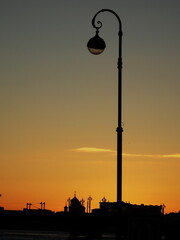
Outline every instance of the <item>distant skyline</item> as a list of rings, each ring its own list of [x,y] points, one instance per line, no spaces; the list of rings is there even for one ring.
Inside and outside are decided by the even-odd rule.
[[[180,167],[180,149],[179,145],[180,133],[180,104],[180,70],[179,66],[180,58],[180,12],[180,2],[176,0],[152,0],[148,2],[141,0],[134,1],[130,0],[115,1],[101,0],[97,1],[69,0],[0,0],[0,27],[1,31],[0,46],[0,110],[1,114],[0,123],[0,191],[0,205],[8,209],[22,209],[27,202],[39,203],[43,201],[47,203],[47,208],[56,211],[63,210],[66,201],[76,190],[78,199],[92,196],[92,208],[98,207],[101,199],[105,196],[108,201],[116,201],[116,138],[117,116],[117,68],[118,46],[118,22],[110,13],[103,13],[97,17],[104,24],[100,30],[100,35],[105,41],[107,46],[103,54],[95,57],[88,52],[86,45],[89,39],[96,33],[91,24],[91,20],[96,12],[103,8],[113,9],[121,17],[123,34],[123,129],[123,201],[135,204],[157,205],[166,204],[165,212],[180,211],[180,179],[179,175]]]

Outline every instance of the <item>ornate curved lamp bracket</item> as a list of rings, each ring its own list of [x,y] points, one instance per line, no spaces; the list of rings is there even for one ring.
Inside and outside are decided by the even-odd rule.
[[[119,32],[123,32],[120,30],[122,29],[121,25],[122,27],[121,21],[119,17],[113,10],[107,9],[103,9],[99,11],[95,14],[95,15],[92,20],[92,25],[97,31],[102,27],[102,23],[101,21],[97,21],[96,23],[96,19],[97,15],[98,15],[102,12],[109,12],[113,14],[117,19],[119,24]]]

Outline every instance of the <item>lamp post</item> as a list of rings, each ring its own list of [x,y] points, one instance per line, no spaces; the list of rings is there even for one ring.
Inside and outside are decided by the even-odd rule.
[[[121,124],[122,120],[122,26],[121,21],[118,15],[113,11],[109,9],[102,9],[96,13],[92,20],[92,25],[96,30],[96,35],[88,41],[87,46],[89,50],[92,54],[98,55],[102,53],[105,49],[106,45],[103,39],[99,37],[98,32],[99,34],[99,30],[102,26],[102,22],[100,21],[95,21],[98,14],[102,13],[103,12],[109,12],[113,14],[117,18],[119,25],[119,30],[118,34],[119,38],[119,54],[117,68],[118,66],[118,125],[116,130],[117,132],[117,202],[118,208],[119,210],[119,206],[122,201],[122,135],[123,129]]]

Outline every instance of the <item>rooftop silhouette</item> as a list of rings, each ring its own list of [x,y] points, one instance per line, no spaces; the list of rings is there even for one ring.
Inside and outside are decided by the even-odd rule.
[[[45,208],[45,202],[40,202],[40,206],[38,209],[34,204],[28,203],[24,209],[19,211],[11,210],[5,210],[2,206],[0,209],[0,229],[6,228],[7,229],[24,229],[68,231],[73,238],[81,235],[90,237],[92,239],[100,236],[105,233],[112,233],[116,235],[119,218],[117,211],[118,202],[109,202],[104,196],[99,204],[99,208],[89,210],[89,201],[91,202],[92,198],[90,195],[85,202],[83,198],[79,200],[75,193],[73,197],[68,199],[64,207],[64,211],[54,212]],[[123,230],[122,232],[124,239],[131,240],[157,240],[163,237],[173,236],[177,235],[178,229],[180,225],[180,213],[164,214],[164,205],[146,205],[142,204],[140,205],[121,202],[122,216],[121,226]],[[87,201],[87,207],[84,206]],[[169,238],[172,240],[176,238]]]

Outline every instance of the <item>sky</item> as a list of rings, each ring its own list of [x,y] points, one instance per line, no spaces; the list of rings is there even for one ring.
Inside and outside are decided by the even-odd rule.
[[[103,197],[112,202],[116,201],[116,138],[117,116],[117,69],[118,47],[118,22],[114,15],[107,12],[99,14],[97,19],[103,23],[99,35],[106,41],[106,49],[101,55],[95,56],[89,53],[86,46],[89,39],[96,33],[91,24],[91,20],[97,11],[107,8],[117,12],[122,22],[123,37],[122,42],[123,74],[122,72],[123,92],[122,120],[123,124],[123,201],[134,204],[165,205],[165,212],[176,212],[180,210],[180,149],[179,145],[180,133],[180,96],[179,92],[180,60],[180,2],[176,0],[135,0],[97,0],[86,1],[79,0],[0,0],[0,130],[0,195],[0,205],[7,209],[22,209],[26,207],[26,203],[31,203],[36,207],[40,207],[40,202],[46,202],[46,207],[54,211],[62,211],[69,197],[73,198],[75,190],[77,198],[86,200],[91,194],[92,200],[92,208],[99,208],[99,203]]]

